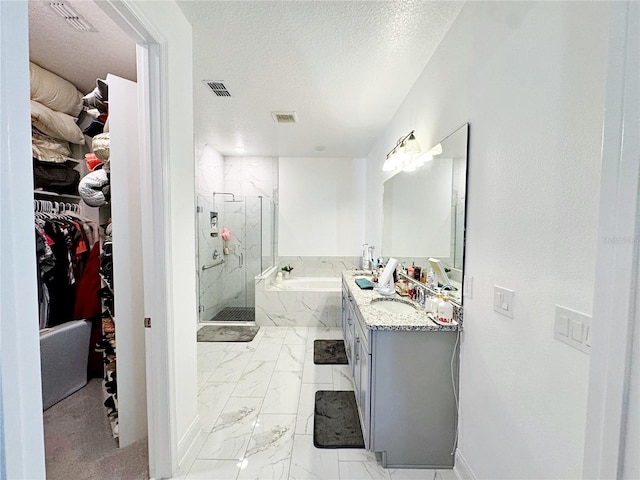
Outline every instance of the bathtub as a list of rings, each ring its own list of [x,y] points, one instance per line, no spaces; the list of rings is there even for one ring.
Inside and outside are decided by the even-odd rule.
[[[338,277],[295,277],[289,279],[283,280],[280,285],[272,284],[272,288],[276,290],[299,291],[333,292],[341,292],[341,279]]]
[[[341,279],[337,277],[296,277],[284,280],[279,285],[275,285],[275,274],[268,278],[256,279],[255,303],[256,307],[256,324],[270,326],[339,327],[341,318]]]

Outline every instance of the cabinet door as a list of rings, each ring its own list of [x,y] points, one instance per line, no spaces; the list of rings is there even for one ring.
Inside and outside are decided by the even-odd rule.
[[[371,358],[366,349],[364,343],[356,332],[356,359],[357,369],[354,376],[356,387],[355,392],[359,410],[365,444],[367,448],[369,444],[370,416],[370,376]]]
[[[358,407],[360,407],[360,376],[359,374],[361,362],[361,340],[358,332],[356,331],[354,336],[353,347],[353,357],[352,374],[354,385],[355,394]]]
[[[343,336],[343,338],[345,341],[345,346],[346,348],[346,343],[348,323],[348,318],[349,314],[347,293],[343,289],[342,296],[342,320],[341,324]]]

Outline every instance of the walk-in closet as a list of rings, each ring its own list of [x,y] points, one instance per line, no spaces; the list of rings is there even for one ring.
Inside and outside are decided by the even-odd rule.
[[[47,479],[77,478],[148,478],[148,470],[142,263],[140,229],[140,181],[135,44],[95,2],[79,1],[50,2],[29,0],[30,60],[32,142],[34,174],[34,224],[36,237],[41,366]]]

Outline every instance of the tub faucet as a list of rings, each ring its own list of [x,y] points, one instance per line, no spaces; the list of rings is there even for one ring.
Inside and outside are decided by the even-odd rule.
[[[214,249],[212,256],[213,260],[215,260],[220,256],[217,250],[218,249]]]

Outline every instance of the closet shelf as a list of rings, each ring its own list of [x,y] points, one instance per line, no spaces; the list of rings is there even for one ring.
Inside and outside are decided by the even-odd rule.
[[[53,192],[42,190],[34,190],[34,195],[46,198],[55,198],[72,200],[79,201],[82,199],[79,195],[67,194],[61,194]]]

